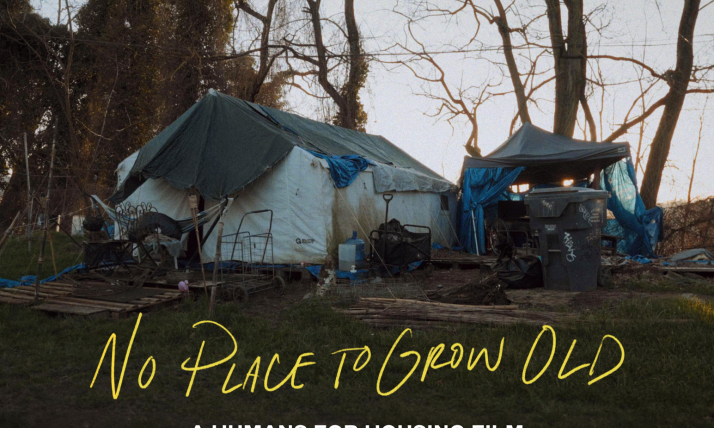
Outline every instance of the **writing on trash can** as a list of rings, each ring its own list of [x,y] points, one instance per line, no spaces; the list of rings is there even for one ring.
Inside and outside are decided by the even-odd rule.
[[[567,248],[568,250],[566,256],[566,260],[569,262],[573,262],[576,258],[575,254],[574,253],[574,244],[572,236],[566,231],[565,233],[564,231],[564,244]]]
[[[592,226],[593,218],[591,214],[584,205],[580,205],[579,210],[581,212],[583,219],[587,221],[588,222],[590,226]]]

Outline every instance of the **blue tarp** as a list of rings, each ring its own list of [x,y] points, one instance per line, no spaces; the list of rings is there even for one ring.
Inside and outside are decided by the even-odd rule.
[[[659,240],[663,238],[662,207],[657,207],[647,210],[637,189],[637,181],[634,167],[630,158],[614,163],[603,170],[601,182],[604,189],[612,193],[606,207],[614,214],[615,218],[608,221],[603,233],[624,238],[618,242],[618,251],[632,256],[639,255],[647,257],[653,257],[655,248]]]
[[[9,280],[0,278],[0,288],[11,288],[19,286],[28,285],[34,285],[36,280],[36,275],[26,275],[21,278],[20,281]],[[61,272],[56,275],[50,276],[40,281],[40,283],[44,283],[53,281],[58,279],[64,274],[69,273],[75,270],[80,270],[85,268],[84,262],[76,265],[69,267],[65,269]]]
[[[516,168],[470,168],[465,170],[463,175],[462,200],[460,228],[460,240],[466,251],[476,254],[485,254],[484,208],[492,204],[496,204],[499,199],[524,169],[524,167]]]
[[[311,151],[310,153],[319,158],[324,159],[328,162],[330,170],[330,174],[335,186],[339,188],[349,186],[356,178],[359,172],[363,171],[370,165],[375,164],[362,156],[356,155],[330,156]]]

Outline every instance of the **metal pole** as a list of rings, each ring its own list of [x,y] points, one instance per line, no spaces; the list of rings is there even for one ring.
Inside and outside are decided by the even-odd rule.
[[[222,237],[224,225],[222,221],[218,223],[218,232],[216,240],[216,248],[214,258],[214,264],[212,284],[210,297],[209,312],[209,318],[213,313],[214,305],[215,305],[218,282],[218,272],[221,267],[221,253]]]
[[[29,167],[29,161],[27,141],[27,137],[26,132],[24,134],[23,132],[24,142],[25,159],[26,167],[27,185],[28,211],[28,223],[27,227],[28,241],[28,253],[31,253],[31,244],[32,222],[32,212],[33,202],[31,194],[30,176]]]
[[[52,176],[55,154],[55,146],[57,131],[57,120],[55,120],[55,126],[52,143],[51,159],[48,182],[48,187],[45,202],[45,217],[42,240],[38,262],[38,269],[35,281],[35,287],[34,302],[36,305],[38,301],[39,285],[42,268],[43,259],[49,226],[49,206]]]
[[[475,217],[474,210],[471,211],[472,217],[472,226],[474,238],[474,240],[476,247],[476,251],[477,255],[480,255],[477,233],[475,225]]]

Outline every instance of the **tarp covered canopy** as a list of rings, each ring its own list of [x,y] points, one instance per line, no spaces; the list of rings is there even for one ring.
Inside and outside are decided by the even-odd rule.
[[[411,169],[436,179],[444,180],[440,176],[382,137],[368,134],[314,121],[295,115],[248,102],[212,90],[163,131],[141,148],[129,174],[110,199],[115,204],[122,202],[149,178],[164,178],[174,187],[180,189],[194,188],[204,197],[215,200],[221,199],[243,188],[259,177],[283,158],[296,146],[327,155],[360,155],[372,160]]]
[[[462,173],[471,168],[509,168],[526,167],[513,184],[558,182],[568,179],[576,180],[588,177],[596,171],[600,171],[609,165],[629,156],[629,145],[625,143],[609,143],[587,142],[548,132],[527,122],[507,140],[487,156],[480,158],[465,156]]]

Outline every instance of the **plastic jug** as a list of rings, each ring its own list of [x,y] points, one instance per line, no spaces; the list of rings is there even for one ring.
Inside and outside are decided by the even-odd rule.
[[[352,270],[352,266],[358,270],[363,268],[365,259],[364,246],[364,240],[357,238],[357,232],[353,230],[353,236],[345,241],[345,243],[339,245],[339,270],[346,271]]]

